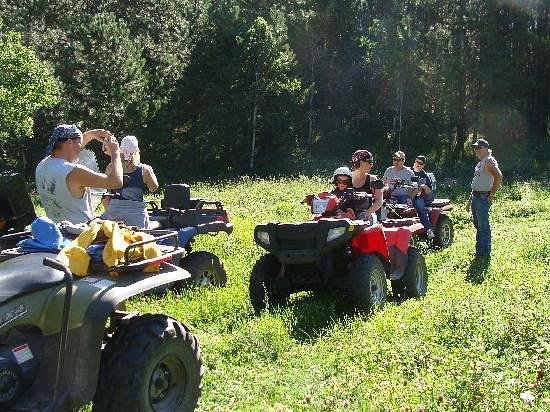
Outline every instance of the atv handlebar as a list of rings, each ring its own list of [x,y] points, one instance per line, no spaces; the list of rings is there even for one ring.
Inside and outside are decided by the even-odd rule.
[[[68,267],[67,267],[60,262],[56,260],[46,257],[43,260],[43,265],[50,267],[56,270],[64,272],[65,276],[65,282],[71,281],[72,283],[73,277],[73,276],[71,272]]]
[[[73,276],[69,268],[56,260],[46,257],[43,260],[43,265],[50,267],[56,270],[62,271],[65,275],[64,279],[65,285],[65,293],[61,323],[61,328],[56,369],[56,373],[52,400],[51,405],[56,405],[59,392],[60,380],[61,372],[64,367],[65,358],[67,353],[68,325],[69,321],[69,315],[71,304],[73,284]]]

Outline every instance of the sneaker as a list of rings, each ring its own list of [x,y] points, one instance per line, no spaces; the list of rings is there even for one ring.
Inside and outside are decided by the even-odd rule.
[[[435,235],[432,229],[428,229],[426,232],[428,239],[430,239],[430,240],[434,238],[435,236]]]

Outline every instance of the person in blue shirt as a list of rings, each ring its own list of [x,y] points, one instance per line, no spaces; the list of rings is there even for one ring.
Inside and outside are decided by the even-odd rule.
[[[419,194],[413,199],[413,203],[421,222],[425,229],[427,237],[431,240],[435,236],[431,222],[429,218],[426,206],[434,201],[434,194],[432,190],[432,183],[430,178],[424,170],[426,162],[426,157],[422,155],[417,155],[412,168],[414,174],[418,179],[418,186],[420,190]]]

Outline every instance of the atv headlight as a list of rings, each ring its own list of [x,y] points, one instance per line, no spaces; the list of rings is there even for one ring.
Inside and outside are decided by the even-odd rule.
[[[336,228],[332,228],[328,231],[327,238],[327,242],[329,242],[341,236],[342,235],[346,232],[346,228],[344,227],[334,227]]]
[[[270,240],[269,233],[264,231],[258,231],[257,234],[258,239],[261,243],[266,245],[270,245]]]

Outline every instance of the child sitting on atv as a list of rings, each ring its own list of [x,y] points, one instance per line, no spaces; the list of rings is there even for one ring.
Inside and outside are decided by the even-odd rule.
[[[351,170],[347,167],[339,167],[334,172],[332,178],[332,183],[336,186],[329,192],[324,192],[317,195],[307,195],[301,203],[308,204],[312,209],[312,213],[322,215],[319,217],[330,217],[355,219],[355,212],[350,208],[354,190],[352,186]]]
[[[352,184],[352,171],[347,167],[339,167],[334,172],[332,181],[335,186],[330,193],[339,199],[337,208],[335,212],[337,218],[346,218],[355,219],[355,212],[350,208],[352,197],[354,190]]]
[[[332,176],[332,182],[336,186],[329,192],[339,199],[337,208],[335,213],[337,218],[344,218],[355,219],[355,214],[351,208],[351,201],[354,190],[351,181],[352,177],[351,172],[348,167],[342,166],[335,170]]]

